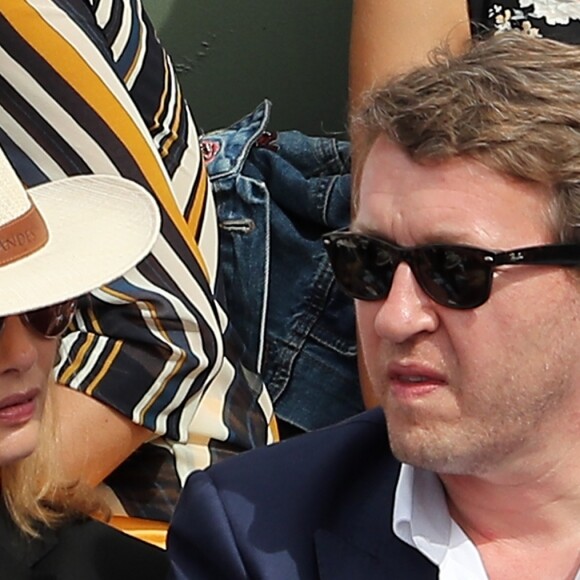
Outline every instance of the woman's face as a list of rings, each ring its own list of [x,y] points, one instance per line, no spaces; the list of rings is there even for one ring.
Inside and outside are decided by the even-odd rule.
[[[44,338],[27,327],[18,316],[8,316],[5,321],[4,326],[0,333],[0,467],[30,455],[39,442],[40,426],[43,414],[50,373],[55,359],[58,340]]]

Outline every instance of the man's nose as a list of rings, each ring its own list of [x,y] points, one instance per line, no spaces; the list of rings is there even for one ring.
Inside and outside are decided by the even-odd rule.
[[[436,306],[419,285],[408,263],[402,262],[396,269],[389,294],[382,302],[376,313],[374,322],[377,335],[394,343],[402,343],[416,335],[425,332],[431,333],[435,331],[439,324],[439,317],[436,310]]]

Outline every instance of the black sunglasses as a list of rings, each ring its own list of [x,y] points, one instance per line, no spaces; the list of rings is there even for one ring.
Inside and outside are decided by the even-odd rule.
[[[425,293],[438,304],[455,309],[469,309],[478,307],[487,301],[490,295],[494,269],[499,266],[528,264],[558,266],[580,266],[580,244],[556,244],[522,248],[501,252],[495,252],[468,246],[454,245],[428,245],[406,248],[395,245],[381,239],[343,229],[323,235],[323,240],[338,284],[350,297],[366,301],[386,298],[390,290],[396,269],[401,262],[406,262],[410,267],[418,283]]]
[[[18,315],[25,325],[45,338],[55,338],[63,333],[71,321],[76,309],[76,300],[70,300],[64,302],[38,309],[25,312]],[[7,316],[4,316],[0,318],[0,332],[3,330]]]

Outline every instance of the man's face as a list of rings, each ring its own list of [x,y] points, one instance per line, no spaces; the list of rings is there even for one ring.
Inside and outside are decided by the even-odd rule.
[[[580,412],[580,396],[574,387],[580,375],[578,350],[580,305],[578,280],[563,268],[539,266],[506,266],[496,269],[490,300],[474,310],[455,310],[438,305],[423,292],[406,263],[399,264],[388,299],[368,302],[358,300],[356,306],[361,353],[374,394],[386,413],[391,447],[400,460],[442,473],[478,474],[527,465],[531,458],[541,459],[561,448]],[[498,251],[553,242],[547,210],[550,195],[529,184],[510,180],[468,159],[424,167],[411,161],[399,148],[380,137],[373,147],[363,169],[358,210],[352,229],[386,239],[402,247],[433,243],[465,244]]]

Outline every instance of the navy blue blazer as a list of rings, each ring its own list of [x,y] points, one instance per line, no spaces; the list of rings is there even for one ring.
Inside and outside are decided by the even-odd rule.
[[[229,579],[334,580],[437,579],[438,569],[418,552],[398,539],[392,532],[392,507],[400,466],[389,450],[383,411],[375,409],[334,426],[267,447],[245,453],[190,476],[184,488],[169,532],[168,545],[173,577],[181,579]]]

